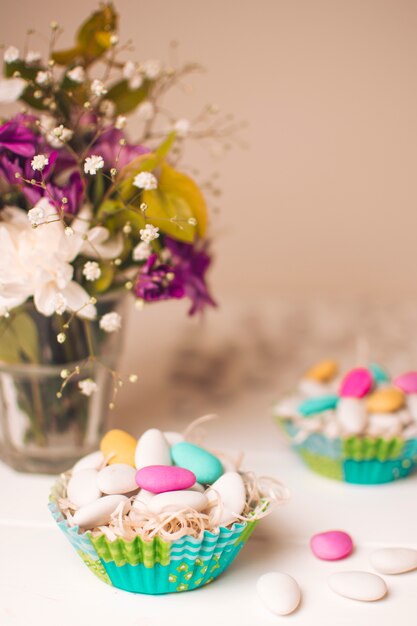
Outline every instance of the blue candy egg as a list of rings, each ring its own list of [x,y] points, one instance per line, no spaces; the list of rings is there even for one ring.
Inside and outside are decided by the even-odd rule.
[[[336,408],[339,401],[339,396],[335,395],[327,395],[325,396],[315,397],[306,399],[299,405],[298,410],[303,416],[309,416],[323,412],[329,410]]]
[[[371,373],[373,379],[375,383],[380,384],[387,382],[389,382],[390,378],[386,371],[379,365],[375,363],[373,363],[369,365],[369,369]]]
[[[171,447],[171,457],[175,465],[189,470],[194,473],[197,482],[204,484],[211,484],[217,480],[224,472],[223,467],[218,458],[206,450],[196,445],[186,442],[180,442]]]

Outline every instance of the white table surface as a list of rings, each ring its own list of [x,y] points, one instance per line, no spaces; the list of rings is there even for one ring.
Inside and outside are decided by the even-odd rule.
[[[348,569],[371,570],[368,558],[370,551],[379,546],[398,545],[417,548],[417,476],[390,485],[374,487],[349,486],[319,477],[308,471],[287,447],[278,430],[268,419],[259,434],[259,420],[249,423],[239,443],[252,449],[245,456],[244,467],[282,479],[292,490],[292,501],[260,522],[250,540],[231,567],[216,581],[200,590],[157,597],[132,594],[108,587],[90,573],[54,523],[47,508],[48,493],[54,478],[19,474],[0,464],[0,481],[2,497],[0,501],[0,625],[5,626],[86,626],[90,624],[136,626],[206,624],[257,626],[278,623],[286,619],[292,624],[331,626],[368,626],[372,621],[381,626],[412,622],[417,612],[417,572],[385,577],[390,593],[383,601],[369,604],[352,601],[335,595],[327,586],[326,579],[330,573]],[[272,616],[259,602],[255,589],[257,577],[272,570],[287,572],[298,580],[302,590],[302,603],[298,611],[288,618]],[[330,529],[345,529],[351,533],[356,545],[354,554],[345,561],[330,563],[320,562],[309,552],[308,541],[313,533]],[[225,441],[229,443],[235,429],[226,419],[222,425]],[[217,427],[213,424],[208,427],[208,439],[214,443]]]

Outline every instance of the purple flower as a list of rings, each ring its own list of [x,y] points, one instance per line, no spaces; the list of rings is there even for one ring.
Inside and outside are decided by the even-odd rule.
[[[76,169],[70,176],[67,183],[61,187],[51,183],[47,183],[47,190],[54,200],[60,205],[63,197],[67,197],[67,202],[64,206],[65,213],[73,215],[77,213],[81,205],[84,194],[84,190],[80,174]]]
[[[150,152],[147,148],[141,145],[136,145],[127,143],[123,146],[120,145],[120,140],[125,139],[124,134],[119,130],[112,128],[101,135],[91,148],[90,155],[94,154],[98,154],[102,156],[104,160],[106,171],[114,167],[120,170],[122,169],[137,157]]]
[[[180,299],[184,297],[185,293],[184,285],[175,268],[167,264],[159,263],[157,254],[152,254],[142,268],[137,278],[134,290],[136,296],[148,302],[164,300],[175,298]]]
[[[27,126],[27,122],[32,121],[32,116],[17,116],[16,117],[7,122],[0,127],[0,150],[3,151],[5,149],[16,155],[17,155],[27,158],[33,157],[36,152],[36,148],[37,138],[34,132]]]

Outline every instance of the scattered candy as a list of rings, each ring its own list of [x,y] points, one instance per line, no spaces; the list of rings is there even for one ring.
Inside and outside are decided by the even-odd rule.
[[[310,546],[313,553],[316,557],[322,560],[327,560],[331,561],[343,559],[350,555],[353,550],[353,543],[350,535],[343,531],[329,531],[316,534],[310,539]]]
[[[328,579],[329,587],[337,594],[350,599],[367,602],[378,601],[387,595],[387,587],[384,580],[380,577],[372,573],[360,571],[346,571],[332,574]]]
[[[392,547],[390,548],[379,549],[370,554],[370,561],[372,566],[379,572],[383,574],[400,574],[412,571],[417,569],[417,550],[408,548],[400,548]]]
[[[67,488],[67,495],[69,500],[74,504],[79,507],[90,504],[101,497],[101,491],[97,483],[98,472],[94,469],[81,469],[70,478]]]
[[[310,398],[302,402],[298,407],[298,411],[304,416],[308,416],[323,412],[329,410],[334,409],[337,405],[339,401],[339,397],[335,395],[329,395],[316,398]]]
[[[405,400],[403,392],[395,388],[384,388],[376,391],[369,396],[366,403],[368,411],[372,413],[387,413],[394,412],[400,409],[404,406]]]
[[[389,382],[390,378],[387,372],[379,365],[375,363],[371,363],[369,366],[369,369],[373,378],[374,382],[377,384],[382,384],[388,382]]]
[[[73,519],[73,523],[83,528],[91,528],[102,525],[107,524],[110,520],[112,514],[121,502],[127,502],[128,498],[123,495],[107,495],[97,500],[78,509],[74,514]]]
[[[407,394],[413,394],[417,393],[417,372],[412,371],[403,374],[395,378],[393,382],[396,388],[397,387],[402,391]]]
[[[172,459],[175,465],[188,469],[194,473],[198,482],[205,484],[211,484],[217,480],[223,473],[223,467],[218,458],[206,450],[194,444],[187,442],[181,442],[171,447],[171,453]]]
[[[269,611],[277,615],[287,615],[295,611],[300,604],[301,594],[299,586],[295,579],[285,573],[271,572],[261,576],[258,580],[256,586],[259,597]]]
[[[98,473],[97,482],[100,489],[104,494],[125,494],[137,490],[138,487],[135,480],[135,469],[130,465],[117,463],[105,467]]]
[[[103,454],[106,459],[112,455],[107,464],[122,463],[134,466],[135,451],[137,443],[135,439],[131,435],[124,431],[117,429],[113,429],[106,433],[101,442],[100,447]]]
[[[173,491],[177,491],[191,488],[196,482],[195,474],[190,471],[181,467],[161,465],[153,465],[142,468],[136,472],[136,482],[139,487],[156,494]]]
[[[364,396],[368,393],[372,386],[373,381],[370,372],[364,368],[355,368],[346,374],[340,386],[340,396],[343,397],[360,398]]]
[[[183,490],[179,491],[173,491],[157,494],[148,502],[148,510],[155,514],[159,514],[169,512],[178,511],[182,509],[189,508],[199,512],[206,508],[208,504],[207,498],[205,495],[195,491],[187,490]]]
[[[338,365],[336,361],[328,359],[330,360],[323,360],[319,362],[312,367],[305,373],[304,378],[313,380],[321,382],[328,382],[333,379],[336,375],[338,371]]]
[[[366,426],[368,420],[366,412],[366,407],[361,399],[350,397],[342,397],[339,402],[336,409],[336,419],[346,435],[354,435],[362,433]]]
[[[104,462],[104,457],[103,453],[99,450],[91,453],[83,457],[76,463],[72,469],[72,475],[79,471],[85,469],[93,469],[98,470]]]
[[[214,502],[220,497],[220,502],[218,506],[214,508],[211,512],[215,517],[217,523],[221,526],[225,526],[236,520],[236,516],[240,515],[245,507],[246,495],[244,484],[240,475],[236,472],[225,472],[218,480],[213,483],[211,487],[206,493],[209,502]]]
[[[151,465],[172,465],[171,458],[170,447],[166,439],[161,431],[155,428],[153,428],[144,432],[137,443],[135,454],[135,463],[137,470]]]

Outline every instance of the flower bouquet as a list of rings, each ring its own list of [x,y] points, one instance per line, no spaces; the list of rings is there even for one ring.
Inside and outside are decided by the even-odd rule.
[[[11,46],[4,51],[4,78],[0,80],[0,102],[21,102],[22,110],[0,124],[0,430],[0,455],[17,468],[57,472],[96,446],[104,425],[103,418],[124,381],[116,366],[125,294],[133,294],[138,306],[159,300],[189,298],[191,315],[214,303],[204,279],[211,260],[208,249],[206,202],[197,183],[177,167],[186,139],[207,137],[222,143],[233,131],[210,105],[192,122],[170,116],[160,104],[166,92],[199,67],[191,64],[176,68],[153,60],[137,62],[125,58],[132,46],[119,43],[116,12],[111,4],[105,4],[82,24],[71,49],[57,50],[61,27],[52,22],[49,49],[46,60],[40,53]],[[124,131],[128,114],[135,112],[141,129],[137,140],[131,142]],[[134,383],[136,375],[127,376]]]

